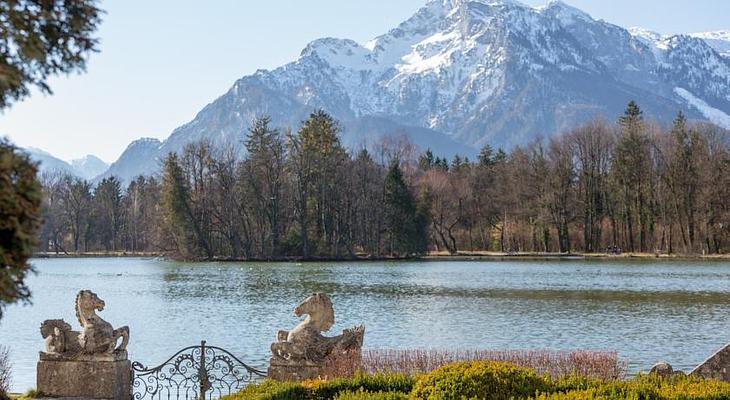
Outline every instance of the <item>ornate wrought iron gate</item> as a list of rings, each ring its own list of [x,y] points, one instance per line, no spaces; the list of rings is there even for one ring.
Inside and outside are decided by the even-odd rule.
[[[201,341],[200,345],[187,347],[179,351],[162,364],[153,368],[149,368],[136,361],[132,364],[132,400],[189,400],[193,399],[202,400],[216,399],[228,394],[234,393],[248,384],[266,376],[266,372],[251,367],[241,361],[226,350],[218,347],[206,345],[206,341]]]

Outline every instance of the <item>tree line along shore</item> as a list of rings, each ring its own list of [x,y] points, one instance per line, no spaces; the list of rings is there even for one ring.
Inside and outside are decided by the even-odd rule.
[[[460,251],[454,255],[448,252],[431,252],[409,256],[387,256],[375,257],[365,254],[356,254],[352,256],[329,257],[325,256],[315,256],[305,259],[300,256],[284,256],[264,258],[244,258],[236,259],[228,257],[216,257],[210,261],[220,262],[334,262],[357,261],[400,261],[404,260],[423,261],[473,261],[498,260],[502,261],[539,260],[649,260],[676,261],[697,260],[712,261],[725,261],[730,260],[730,254],[677,254],[633,253],[613,254],[605,253],[542,253],[538,252],[506,253],[487,251]],[[152,252],[98,251],[96,252],[58,252],[36,252],[33,257],[41,259],[66,258],[151,258],[168,259],[167,254],[160,252]]]
[[[240,135],[247,152],[243,158],[230,148],[218,148],[205,141],[187,145],[180,154],[170,153],[162,162],[160,175],[136,178],[125,188],[115,176],[103,179],[95,186],[81,179],[58,174],[42,174],[44,226],[39,233],[38,255],[65,254],[146,254],[188,260],[407,258],[417,256],[440,257],[560,256],[579,254],[589,257],[645,254],[645,258],[683,255],[713,257],[730,251],[730,134],[716,125],[687,121],[681,113],[666,128],[645,119],[639,106],[632,101],[616,124],[596,118],[568,132],[506,151],[485,146],[474,160],[456,155],[451,161],[434,155],[429,149],[422,153],[404,138],[384,139],[375,147],[348,152],[339,141],[340,124],[323,110],[314,112],[296,130],[275,128],[268,117],[255,119],[249,131]]]

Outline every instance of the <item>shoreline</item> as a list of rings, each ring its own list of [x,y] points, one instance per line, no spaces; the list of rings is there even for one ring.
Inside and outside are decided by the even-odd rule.
[[[347,262],[356,261],[361,262],[374,261],[480,261],[560,261],[601,260],[690,261],[730,261],[730,254],[709,255],[693,254],[679,254],[625,253],[616,255],[604,253],[535,253],[531,252],[519,253],[508,253],[481,251],[461,251],[455,254],[433,252],[419,257],[370,257],[366,256],[346,257],[312,257],[308,258],[298,257],[281,257],[265,259],[235,259],[215,258],[211,260],[169,260],[174,261],[205,262]],[[44,259],[59,258],[154,258],[169,259],[162,253],[140,252],[80,252],[78,253],[35,253],[33,258]]]

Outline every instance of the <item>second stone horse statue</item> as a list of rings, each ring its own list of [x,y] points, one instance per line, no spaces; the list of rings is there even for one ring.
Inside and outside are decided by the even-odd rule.
[[[334,324],[334,311],[331,299],[324,293],[314,293],[297,306],[294,310],[295,316],[299,317],[303,315],[308,316],[300,324],[290,331],[280,331],[276,342],[271,345],[272,355],[269,371],[269,378],[280,380],[298,380],[314,378],[322,375],[325,363],[331,358],[346,355],[359,359],[364,337],[364,325],[344,330],[341,335],[333,337],[324,337],[322,333],[330,330]]]
[[[45,320],[41,326],[41,334],[45,340],[45,352],[49,354],[66,355],[70,357],[82,354],[92,355],[97,354],[108,354],[125,352],[129,339],[129,329],[126,325],[115,330],[111,324],[96,315],[96,311],[102,311],[106,305],[96,294],[89,290],[82,290],[77,294],[75,305],[77,318],[81,326],[81,331],[72,331],[70,325],[62,320]],[[117,348],[117,342],[121,338],[121,343]]]

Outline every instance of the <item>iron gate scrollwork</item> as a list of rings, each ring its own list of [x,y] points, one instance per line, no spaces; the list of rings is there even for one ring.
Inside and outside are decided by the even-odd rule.
[[[264,371],[258,370],[245,364],[226,350],[218,347],[206,345],[206,341],[201,341],[200,345],[187,347],[179,351],[162,364],[153,368],[148,368],[136,361],[132,364],[133,384],[132,400],[139,400],[170,400],[195,399],[200,400],[215,399],[235,392],[251,382],[266,376]]]

